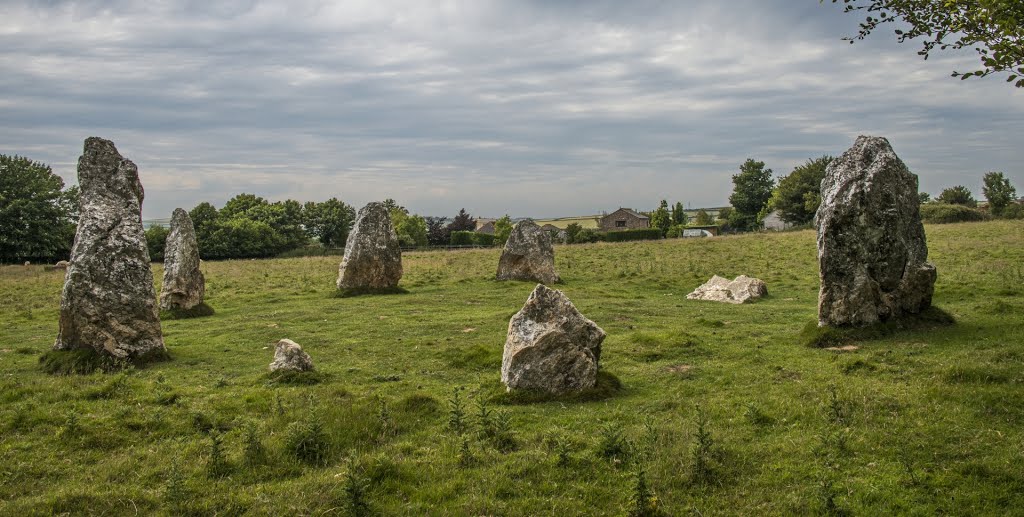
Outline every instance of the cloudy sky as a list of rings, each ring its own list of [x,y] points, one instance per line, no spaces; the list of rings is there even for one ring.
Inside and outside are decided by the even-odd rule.
[[[662,197],[694,207],[727,205],[732,176],[747,156],[764,161],[780,176],[811,157],[844,152],[859,133],[886,136],[929,193],[962,183],[980,195],[982,173],[1001,169],[1024,191],[1024,92],[996,78],[962,81],[948,77],[953,69],[973,69],[977,61],[971,53],[919,59],[916,45],[896,45],[889,29],[853,46],[840,38],[856,32],[858,17],[819,0],[647,1],[496,0],[208,1],[3,1],[0,7],[0,153],[24,155],[51,165],[68,183],[75,183],[75,164],[85,136],[109,137],[139,167],[146,194],[144,216],[152,219],[206,200],[220,206],[236,193],[249,192],[271,199],[321,200],[336,196],[355,206],[389,197],[425,215],[453,215],[461,206],[476,215],[544,217],[591,214],[624,206],[650,210]]]

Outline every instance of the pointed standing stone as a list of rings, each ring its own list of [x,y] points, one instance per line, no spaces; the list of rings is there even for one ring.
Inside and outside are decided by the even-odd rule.
[[[170,225],[170,231],[165,242],[164,263],[164,271],[160,299],[160,308],[166,310],[186,310],[203,303],[205,288],[204,276],[200,270],[200,259],[194,227],[188,212],[178,207],[173,213]]]
[[[346,243],[344,256],[339,268],[339,274],[336,285],[338,289],[385,289],[397,287],[403,273],[400,244],[392,225],[390,215],[384,204],[379,202],[371,202],[359,210],[353,229]]]
[[[918,179],[897,156],[885,138],[860,136],[852,147],[829,165],[821,185],[822,200],[815,217],[818,228],[817,244],[820,269],[819,322],[820,326],[867,325],[907,313],[917,313],[930,306],[936,277],[935,267],[926,261],[928,253],[924,231],[919,212]]]
[[[560,279],[555,269],[554,262],[554,252],[550,235],[535,223],[529,220],[524,220],[516,224],[507,240],[500,258],[496,276],[496,280],[522,280],[538,282],[545,284],[557,283]]]
[[[144,195],[135,164],[121,157],[112,142],[91,136],[85,141],[83,154],[78,161],[78,176],[80,188],[80,218],[63,289],[60,308],[59,333],[53,348],[57,350],[89,349],[121,359],[140,359],[161,356],[165,351],[158,313],[148,250],[141,221],[141,207]]]

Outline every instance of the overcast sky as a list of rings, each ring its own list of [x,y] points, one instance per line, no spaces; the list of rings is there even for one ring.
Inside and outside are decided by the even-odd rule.
[[[961,81],[948,77],[953,69],[974,69],[978,60],[970,53],[919,58],[917,45],[895,43],[890,29],[851,46],[840,38],[856,32],[859,17],[817,0],[650,1],[488,0],[245,1],[23,2],[3,0],[0,10],[0,153],[24,155],[49,164],[69,183],[75,183],[75,165],[86,136],[110,138],[138,167],[146,191],[144,218],[168,217],[172,209],[210,201],[218,207],[235,194],[249,192],[271,199],[323,200],[334,196],[356,206],[390,196],[416,213],[451,216],[462,206],[475,215],[544,217],[594,214],[623,206],[650,210],[663,198],[695,207],[726,205],[738,167],[748,156],[763,161],[780,176],[811,157],[844,152],[859,134],[886,136],[929,193],[961,183],[980,196],[982,173],[1000,169],[1024,192],[1024,89],[1014,89],[1000,78]]]

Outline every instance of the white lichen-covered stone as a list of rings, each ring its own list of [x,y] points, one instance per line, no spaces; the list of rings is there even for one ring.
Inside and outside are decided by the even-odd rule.
[[[554,252],[550,235],[535,223],[529,220],[523,220],[514,226],[506,243],[500,258],[496,276],[497,280],[523,280],[551,284],[559,282],[559,276],[555,270],[554,261]]]
[[[336,285],[340,289],[384,289],[397,287],[403,273],[400,244],[392,224],[389,212],[384,204],[379,202],[371,202],[359,210],[353,229],[346,243],[344,256],[339,268],[339,274]]]
[[[202,303],[205,291],[205,280],[200,268],[200,257],[193,223],[187,211],[178,207],[173,213],[170,225],[170,232],[165,240],[164,271],[160,296],[160,308],[166,310],[185,310],[190,309]]]
[[[136,359],[164,353],[165,349],[158,314],[149,255],[141,219],[141,207],[144,195],[135,164],[120,155],[112,142],[91,136],[85,141],[83,154],[78,161],[78,177],[80,188],[80,217],[62,292],[58,334],[54,347],[55,351],[88,348],[120,359]]]
[[[289,339],[282,339],[276,344],[275,349],[274,360],[270,363],[269,368],[270,372],[285,371],[312,371],[314,367],[311,357],[303,350],[300,345]]]
[[[582,315],[561,291],[550,289],[543,285],[537,285],[522,308],[510,321],[502,361],[501,378],[509,390],[535,390],[556,394],[580,391],[593,387],[596,383],[602,343],[607,334],[593,322]]]
[[[852,147],[829,165],[821,185],[822,201],[815,218],[818,229],[817,243],[821,284],[819,296],[819,326],[867,325],[906,313],[917,313],[930,306],[936,277],[935,267],[926,261],[928,252],[919,212],[918,180],[897,156],[885,138],[860,136]]]
[[[687,299],[703,300],[737,304],[741,304],[767,295],[767,286],[762,280],[742,275],[731,281],[726,278],[714,275],[710,280],[691,293],[687,295]]]

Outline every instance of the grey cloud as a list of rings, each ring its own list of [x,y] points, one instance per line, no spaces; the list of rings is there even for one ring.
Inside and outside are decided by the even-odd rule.
[[[1024,122],[1021,94],[995,81],[952,81],[947,71],[973,65],[971,56],[919,59],[912,45],[898,46],[883,36],[850,46],[838,40],[856,29],[856,19],[835,6],[786,1],[692,2],[463,1],[440,4],[375,0],[363,2],[26,3],[12,6],[0,29],[0,138],[12,151],[45,161],[70,180],[83,137],[93,134],[112,138],[138,165],[147,189],[146,216],[157,217],[204,200],[220,204],[235,193],[250,192],[273,198],[322,199],[336,195],[356,205],[390,196],[421,213],[446,215],[463,206],[480,215],[572,215],[623,205],[649,209],[663,197],[699,205],[723,205],[731,189],[730,176],[747,156],[763,160],[780,175],[815,155],[841,153],[860,132],[888,136],[929,192],[958,182],[980,191],[980,174],[1001,168],[1022,188],[1020,135]]]

